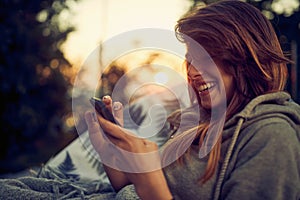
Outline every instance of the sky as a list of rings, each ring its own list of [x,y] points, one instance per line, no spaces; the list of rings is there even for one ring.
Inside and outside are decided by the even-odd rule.
[[[142,28],[160,28],[174,30],[174,26],[176,22],[188,9],[190,7],[191,1],[187,0],[79,0],[78,3],[71,4],[71,16],[68,20],[76,27],[76,31],[70,33],[66,41],[62,47],[66,58],[74,65],[78,65],[84,61],[95,48],[99,45],[100,41],[105,41],[115,36],[131,30]]]
[[[73,69],[78,70],[76,77],[78,84],[74,87],[79,91],[86,90],[86,88],[94,89],[97,82],[103,71],[112,61],[118,57],[122,57],[127,47],[128,52],[136,47],[146,45],[143,43],[155,43],[155,36],[147,34],[140,34],[136,36],[133,34],[129,34],[128,38],[121,38],[120,43],[116,42],[118,37],[122,36],[131,31],[143,28],[155,28],[173,31],[177,20],[190,8],[191,0],[80,0],[76,3],[71,3],[69,17],[63,20],[74,25],[77,30],[70,33],[66,41],[62,46],[62,50],[64,55],[73,66]],[[103,46],[102,67],[100,67],[99,60],[99,45],[102,41]],[[132,66],[138,66],[140,62],[137,57],[126,62]],[[181,43],[175,39],[175,34],[171,33],[174,38],[174,42],[168,38],[163,40],[170,43]],[[176,60],[177,64],[169,63],[170,66],[177,66],[182,64],[182,60]],[[161,82],[164,78],[162,75],[157,77]],[[77,88],[82,85],[85,88]],[[153,33],[159,36],[160,33]],[[139,58],[146,58],[140,55]]]

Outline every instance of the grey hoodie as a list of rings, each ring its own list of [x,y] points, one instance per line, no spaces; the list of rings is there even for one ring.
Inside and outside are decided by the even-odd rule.
[[[220,165],[213,177],[202,185],[199,181],[200,177],[204,174],[207,162],[207,157],[199,159],[197,148],[192,148],[189,155],[183,155],[183,163],[175,162],[163,169],[170,189],[175,199],[240,199],[245,200],[249,199],[292,200],[300,200],[300,106],[293,102],[288,94],[283,92],[277,92],[260,96],[254,99],[239,113],[234,116],[225,123],[222,136],[221,159]]]

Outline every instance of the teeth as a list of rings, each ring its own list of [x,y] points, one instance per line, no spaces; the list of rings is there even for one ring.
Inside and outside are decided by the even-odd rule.
[[[213,83],[205,83],[207,84],[200,85],[198,88],[198,90],[200,93],[211,88],[216,84]]]

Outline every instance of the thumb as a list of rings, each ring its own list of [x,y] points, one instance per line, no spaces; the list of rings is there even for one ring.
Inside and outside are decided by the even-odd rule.
[[[118,102],[114,102],[113,105],[113,114],[116,120],[118,121],[119,125],[123,127],[124,123],[123,112],[123,107],[122,103]]]
[[[85,120],[87,124],[88,128],[89,134],[98,134],[96,133],[100,132],[100,128],[98,120],[96,115],[95,112],[91,111],[87,111],[85,114]]]
[[[89,137],[92,144],[98,153],[100,151],[100,147],[102,147],[104,142],[104,140],[97,117],[96,113],[92,111],[87,111],[85,114],[85,118],[88,128]]]

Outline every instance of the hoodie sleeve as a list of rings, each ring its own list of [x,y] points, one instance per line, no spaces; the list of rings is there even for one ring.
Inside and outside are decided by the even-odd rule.
[[[224,181],[221,193],[221,199],[231,200],[232,199],[241,199],[245,200],[262,199],[283,200],[287,199],[292,200],[300,200],[300,142],[295,129],[290,126],[287,122],[281,121],[262,125],[251,131],[253,134],[245,141],[240,141],[236,148],[237,152],[231,159],[229,170]]]

